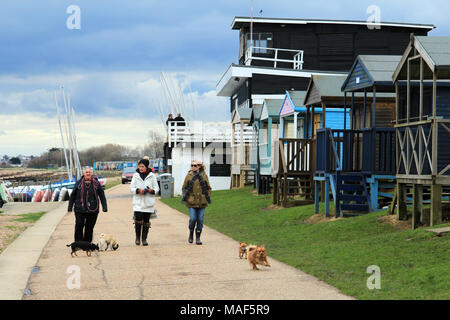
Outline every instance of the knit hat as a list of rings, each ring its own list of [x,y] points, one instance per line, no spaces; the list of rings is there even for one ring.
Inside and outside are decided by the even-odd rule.
[[[149,166],[149,160],[147,159],[142,159],[138,162],[138,166],[139,164],[143,164],[148,170]]]

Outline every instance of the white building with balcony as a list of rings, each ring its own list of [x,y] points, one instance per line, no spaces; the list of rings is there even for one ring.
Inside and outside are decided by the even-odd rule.
[[[182,186],[186,175],[190,169],[190,162],[195,159],[201,160],[205,164],[212,190],[225,190],[230,189],[232,180],[231,175],[231,169],[233,164],[238,165],[242,158],[237,152],[235,160],[233,157],[233,148],[240,149],[240,145],[251,143],[252,135],[247,134],[245,139],[241,139],[240,131],[235,133],[231,124],[227,123],[211,123],[199,121],[190,121],[184,126],[177,125],[177,122],[169,122],[167,130],[168,136],[169,157],[166,161],[174,179],[174,195],[181,195],[182,191]]]

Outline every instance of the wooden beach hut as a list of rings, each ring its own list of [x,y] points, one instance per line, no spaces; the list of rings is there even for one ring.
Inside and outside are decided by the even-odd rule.
[[[393,123],[395,116],[395,89],[392,80],[393,73],[400,60],[401,56],[378,55],[363,55],[357,57],[347,76],[341,85],[340,91],[343,91],[338,101],[346,110],[349,105],[351,119],[350,128],[342,128],[338,130],[329,128],[319,130],[317,145],[318,151],[315,181],[325,181],[325,214],[329,215],[329,199],[326,194],[330,186],[335,204],[336,216],[341,216],[345,214],[367,212],[378,209],[392,200],[392,194],[395,183],[395,143]],[[318,210],[318,195],[316,195],[316,213]],[[329,101],[330,97],[322,97],[323,102]]]
[[[265,99],[260,111],[258,134],[258,146],[257,169],[256,187],[259,194],[264,194],[271,193],[272,178],[272,174],[274,171],[274,164],[272,160],[272,156],[274,152],[274,148],[279,138],[279,111],[283,101],[282,99]]]
[[[313,179],[315,171],[316,143],[316,134],[318,129],[325,126],[328,118],[332,128],[339,127],[343,127],[343,123],[350,120],[344,120],[344,110],[341,108],[321,108],[316,110],[315,106],[305,106],[309,91],[300,92],[292,91],[287,92],[280,111],[281,138],[279,140],[279,151],[276,155],[277,157],[278,168],[276,176],[277,180],[274,187],[274,203],[286,206],[294,204],[305,204],[314,202],[314,183]]]
[[[253,134],[250,152],[250,166],[254,176],[255,177],[254,182],[254,188],[258,189],[257,188],[258,174],[258,153],[259,147],[258,149],[259,139],[260,120],[262,109],[262,105],[256,105],[251,109],[250,124],[252,126]]]
[[[444,210],[442,197],[444,193],[450,186],[450,77],[450,37],[433,37],[411,36],[411,39],[398,65],[392,78],[396,87],[397,97],[395,126],[397,145],[396,151],[397,203],[398,220],[407,220],[407,206],[406,199],[407,189],[412,189],[412,227],[414,228],[422,224],[436,225],[448,218],[448,212]],[[429,196],[430,202],[430,208],[424,209],[425,194]]]
[[[252,143],[253,133],[253,129],[250,123],[250,118],[252,113],[252,109],[247,107],[241,107],[235,109],[232,114],[232,136],[233,136],[231,148],[232,148],[231,183],[231,188],[241,188],[253,182],[254,177],[250,162],[250,154]]]

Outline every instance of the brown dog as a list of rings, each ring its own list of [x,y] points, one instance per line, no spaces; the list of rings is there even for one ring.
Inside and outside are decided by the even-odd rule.
[[[241,242],[239,246],[239,258],[242,259],[245,255],[245,259],[247,259],[247,244],[245,242]]]
[[[253,268],[253,270],[259,270],[256,265],[259,264],[265,266],[270,267],[270,265],[267,259],[267,255],[266,250],[264,245],[260,247],[259,247],[255,245],[252,245],[247,248],[248,254],[247,260],[248,258],[249,263]]]
[[[100,236],[98,243],[99,249],[102,250],[106,251],[109,248],[116,250],[118,249],[119,245],[115,239],[113,235],[109,234],[102,233]]]

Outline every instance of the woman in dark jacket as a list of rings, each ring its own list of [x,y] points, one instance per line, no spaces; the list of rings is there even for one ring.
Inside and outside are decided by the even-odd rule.
[[[189,209],[190,220],[189,221],[189,237],[188,242],[192,243],[193,239],[194,227],[196,232],[196,244],[201,245],[202,243],[200,237],[203,227],[204,214],[206,206],[210,203],[211,188],[209,182],[208,177],[205,171],[205,168],[202,162],[198,160],[194,160],[191,164],[191,168],[186,177],[182,188],[183,196],[182,200],[186,202],[186,204]]]
[[[74,235],[75,241],[83,241],[92,242],[94,226],[95,226],[101,202],[103,212],[107,212],[107,204],[104,191],[98,180],[93,176],[92,169],[86,167],[83,177],[78,181],[76,183],[69,199],[68,212],[72,212],[74,208],[76,221],[75,224],[75,231]]]

